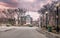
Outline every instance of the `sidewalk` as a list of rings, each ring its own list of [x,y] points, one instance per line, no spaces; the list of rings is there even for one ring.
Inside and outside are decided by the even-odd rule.
[[[46,30],[42,30],[42,28],[39,28],[35,30],[37,30],[37,31],[43,34],[49,38],[60,38],[60,34],[56,34],[51,32],[49,32]]]
[[[6,31],[13,29],[12,27],[0,26],[0,30],[1,32]]]

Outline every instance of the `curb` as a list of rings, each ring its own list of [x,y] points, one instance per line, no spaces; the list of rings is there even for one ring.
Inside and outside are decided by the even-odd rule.
[[[13,28],[9,29],[7,29],[0,31],[2,32],[6,32],[12,30]]]
[[[60,35],[56,34],[43,30],[41,28],[39,29],[40,28],[36,29],[37,31],[45,35],[46,37],[51,38],[60,38]],[[41,29],[41,30],[40,31],[40,29]]]

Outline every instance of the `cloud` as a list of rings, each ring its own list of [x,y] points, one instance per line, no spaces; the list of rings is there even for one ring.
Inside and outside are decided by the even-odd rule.
[[[0,5],[3,5],[8,7],[17,7],[18,3],[16,0],[0,0],[0,2],[1,2]],[[3,4],[1,4],[2,2]],[[5,5],[4,5],[5,4]]]
[[[18,7],[21,8],[25,8],[32,11],[36,11],[42,7],[44,5],[48,3],[48,1],[46,0],[20,0],[19,3]]]
[[[27,2],[31,2],[31,3],[35,1],[36,0],[19,0],[22,1]]]
[[[0,5],[5,6],[5,7],[12,7],[12,8],[25,8],[32,11],[36,11],[39,9],[44,5],[48,3],[51,3],[52,1],[54,1],[54,0],[0,0]],[[56,0],[55,0],[56,1]]]

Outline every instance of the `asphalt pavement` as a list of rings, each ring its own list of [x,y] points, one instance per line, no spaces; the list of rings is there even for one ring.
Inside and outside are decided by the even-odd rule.
[[[14,29],[4,32],[0,32],[0,38],[48,38],[46,36],[36,31],[36,29],[39,27],[16,27],[18,28],[15,27]]]

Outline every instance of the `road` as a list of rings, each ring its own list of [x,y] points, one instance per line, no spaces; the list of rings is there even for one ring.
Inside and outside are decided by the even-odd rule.
[[[0,38],[48,38],[46,36],[36,31],[36,28],[38,27],[18,27],[16,28],[15,28],[11,30],[4,32],[0,32]]]

